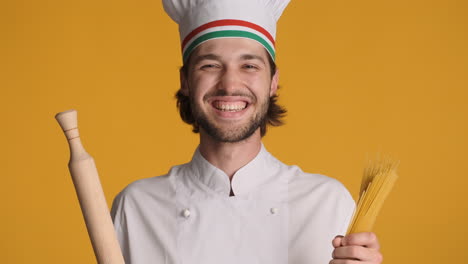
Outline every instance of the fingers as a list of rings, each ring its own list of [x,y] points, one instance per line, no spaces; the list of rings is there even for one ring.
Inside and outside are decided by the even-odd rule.
[[[376,234],[372,232],[361,232],[363,233],[358,233],[350,234],[342,238],[341,243],[342,246],[347,246],[352,245],[361,246],[378,250],[380,247]]]
[[[343,236],[339,235],[340,236],[337,236],[333,239],[332,244],[334,248],[340,247],[342,244]]]
[[[342,236],[337,236],[333,239],[332,244],[334,248],[332,255],[333,259],[329,264],[360,264],[369,263],[367,264],[381,263],[383,259],[382,255],[379,250],[380,249],[380,245],[376,236],[375,233],[369,232],[358,233],[350,234],[344,237]]]
[[[361,264],[363,263],[356,260],[337,259],[334,259],[330,261],[329,264]]]
[[[382,257],[381,253],[377,250],[360,246],[343,246],[335,249],[332,254],[333,259],[351,260],[360,261],[360,263],[379,263],[382,261]],[[353,263],[352,261],[348,263]]]

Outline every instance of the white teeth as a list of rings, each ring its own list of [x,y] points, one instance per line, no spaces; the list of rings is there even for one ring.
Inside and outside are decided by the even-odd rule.
[[[215,108],[219,109],[217,110],[233,112],[238,111],[245,109],[247,105],[246,103],[236,104],[225,104],[218,102],[214,104]]]

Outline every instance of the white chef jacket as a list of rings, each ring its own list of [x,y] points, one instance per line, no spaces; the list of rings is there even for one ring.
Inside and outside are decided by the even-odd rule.
[[[336,180],[321,175],[305,173],[296,166],[287,166],[269,154],[262,144],[260,152],[254,159],[235,173],[232,179],[232,190],[236,196],[230,196],[231,183],[228,176],[221,170],[213,166],[203,157],[198,149],[189,163],[172,167],[168,174],[162,176],[139,180],[130,184],[115,198],[111,211],[118,239],[122,249],[126,264],[318,264],[326,264],[330,261],[333,248],[331,242],[336,235],[345,233],[354,210],[355,204],[351,196],[344,186]]]

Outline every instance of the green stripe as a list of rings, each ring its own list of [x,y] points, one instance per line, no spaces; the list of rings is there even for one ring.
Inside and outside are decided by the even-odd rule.
[[[249,38],[257,41],[261,43],[267,50],[271,56],[274,62],[275,60],[275,52],[271,45],[261,37],[253,33],[244,31],[232,30],[226,30],[222,31],[217,31],[208,33],[201,36],[196,39],[190,44],[186,50],[183,55],[183,61],[185,62],[188,57],[193,50],[200,44],[205,41],[215,38],[232,37],[238,37]]]

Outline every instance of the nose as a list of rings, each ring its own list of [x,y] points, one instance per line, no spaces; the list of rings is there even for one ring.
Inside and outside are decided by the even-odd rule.
[[[239,73],[234,69],[226,67],[221,73],[218,84],[217,88],[226,92],[226,94],[230,94],[239,89],[241,85],[241,79]]]

